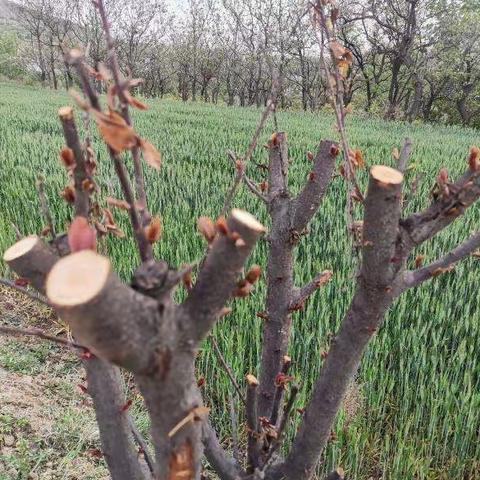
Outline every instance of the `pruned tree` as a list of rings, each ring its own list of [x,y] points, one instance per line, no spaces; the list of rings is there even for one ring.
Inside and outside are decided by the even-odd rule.
[[[399,295],[449,270],[480,246],[480,231],[431,264],[409,270],[406,265],[415,248],[426,243],[464,214],[480,198],[480,149],[471,148],[465,174],[453,182],[443,168],[436,181],[431,204],[424,210],[406,216],[402,215],[404,175],[411,146],[408,141],[398,156],[397,168],[377,164],[370,169],[368,188],[357,200],[364,213],[360,231],[361,259],[352,303],[331,343],[291,446],[282,445],[299,387],[288,374],[292,359],[287,356],[293,314],[332,276],[326,269],[304,286],[294,283],[295,248],[309,237],[308,224],[320,210],[342,148],[343,158],[342,172],[347,181],[355,184],[355,168],[361,168],[359,155],[348,150],[342,94],[343,71],[352,55],[335,40],[336,10],[319,1],[313,7],[314,28],[320,28],[328,42],[320,60],[329,76],[329,84],[342,140],[340,145],[330,140],[321,141],[316,155],[308,154],[313,166],[297,196],[290,189],[287,135],[276,130],[268,142],[268,162],[265,181],[258,185],[247,176],[247,166],[277,97],[271,95],[245,156],[230,154],[237,172],[221,213],[227,212],[237,189],[243,184],[266,206],[271,222],[266,237],[269,253],[266,275],[267,289],[262,350],[258,377],[248,373],[243,389],[224,361],[224,365],[244,405],[248,439],[245,455],[232,455],[222,446],[208,416],[195,375],[195,359],[201,345],[221,316],[227,314],[230,298],[246,299],[262,273],[258,265],[246,267],[250,254],[267,229],[248,213],[234,208],[226,220],[222,215],[215,221],[202,216],[197,224],[209,247],[199,265],[176,269],[153,257],[152,243],[159,239],[162,230],[158,218],[150,215],[145,195],[142,170],[138,163],[140,150],[148,164],[160,168],[160,156],[151,143],[139,137],[132,125],[128,105],[144,109],[144,105],[128,92],[137,82],[121,76],[103,0],[95,1],[104,28],[113,82],[108,91],[109,110],[106,114],[92,85],[84,57],[78,49],[69,53],[68,62],[75,69],[87,100],[77,99],[80,106],[96,121],[121,185],[124,200],[109,199],[111,204],[127,209],[142,262],[134,270],[129,285],[120,280],[107,257],[96,253],[97,236],[116,229],[112,215],[100,209],[96,199],[95,164],[90,143],[81,141],[71,106],[59,110],[66,145],[60,156],[72,179],[63,196],[73,204],[74,218],[66,235],[55,235],[48,244],[35,235],[19,240],[3,254],[10,268],[32,285],[70,326],[87,373],[88,391],[93,399],[105,459],[113,480],[176,479],[200,479],[203,453],[220,479],[306,480],[312,478],[338,410],[368,344],[381,325],[386,312]],[[155,460],[151,460],[146,447],[131,420],[120,387],[121,369],[132,372],[150,417]],[[188,291],[183,302],[176,303],[172,294],[182,282]],[[129,151],[134,163],[135,189],[125,165]],[[147,462],[138,459],[134,441],[140,444]],[[340,467],[327,478],[344,478]],[[22,333],[8,328],[2,333]]]

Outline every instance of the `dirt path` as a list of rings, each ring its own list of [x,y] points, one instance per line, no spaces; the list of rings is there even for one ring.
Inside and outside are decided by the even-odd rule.
[[[82,371],[74,354],[65,348],[34,338],[0,337],[0,480],[44,480],[63,479],[101,480],[108,479],[99,448],[98,434],[88,396],[82,393],[78,385],[83,384]],[[49,310],[9,289],[0,287],[0,322],[5,325],[42,328],[52,334],[64,334],[62,325],[55,321]]]

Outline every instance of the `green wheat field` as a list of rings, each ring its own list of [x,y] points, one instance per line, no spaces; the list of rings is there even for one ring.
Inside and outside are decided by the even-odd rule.
[[[480,260],[473,257],[433,282],[404,295],[391,309],[384,324],[369,347],[348,400],[337,421],[324,460],[322,472],[341,465],[352,480],[382,479],[401,480],[480,479]],[[196,230],[196,219],[201,215],[218,217],[226,192],[233,182],[234,170],[225,152],[230,149],[241,155],[247,148],[260,115],[260,111],[170,100],[149,100],[150,110],[135,114],[135,127],[140,135],[155,144],[164,157],[161,172],[146,168],[150,210],[163,218],[164,232],[155,254],[175,266],[200,259],[206,246]],[[57,156],[63,142],[57,111],[60,106],[73,103],[67,94],[0,82],[0,249],[2,253],[15,239],[12,222],[25,234],[38,233],[43,229],[34,180],[42,174],[58,230],[63,230],[72,213],[59,194],[68,182]],[[345,314],[352,296],[356,266],[345,224],[345,185],[342,177],[335,177],[308,236],[302,240],[297,252],[296,282],[299,286],[324,269],[334,270],[333,280],[312,297],[304,311],[295,314],[291,350],[294,375],[302,387],[297,407],[304,406],[322,361],[321,355]],[[480,143],[480,133],[464,128],[387,122],[355,114],[347,122],[351,146],[362,150],[368,166],[379,163],[393,166],[392,149],[400,147],[404,136],[410,136],[414,143],[406,190],[408,212],[425,207],[438,170],[445,165],[453,178],[465,169],[469,146]],[[220,322],[214,335],[241,383],[246,373],[258,373],[262,320],[255,315],[262,309],[266,286],[262,281],[250,299],[233,302],[233,313]],[[288,132],[292,193],[298,192],[309,174],[308,151],[314,151],[321,138],[336,138],[332,116],[327,113],[318,114],[278,112],[279,129]],[[228,401],[230,383],[207,340],[198,358],[198,375],[206,377],[205,398],[221,428],[222,438],[228,443],[230,432]],[[419,250],[429,262],[479,228],[480,209],[477,205],[433,242]],[[106,246],[118,272],[127,280],[138,259],[132,240],[111,237]],[[120,197],[120,190],[105,150],[92,124],[98,155],[100,196]],[[252,213],[268,226],[268,219],[263,205],[246,190],[241,188],[233,204]],[[248,168],[249,175],[260,183],[265,173],[253,164],[265,162],[267,153],[262,145],[274,129],[270,122]],[[266,242],[260,242],[250,262],[266,265]],[[119,227],[129,233],[128,219],[124,212],[115,211]],[[366,186],[367,170],[359,172],[360,183]],[[295,414],[289,434],[293,433],[301,414]],[[410,187],[415,177],[419,182],[415,193]],[[2,264],[3,274],[10,274]],[[76,120],[82,124],[79,111]]]

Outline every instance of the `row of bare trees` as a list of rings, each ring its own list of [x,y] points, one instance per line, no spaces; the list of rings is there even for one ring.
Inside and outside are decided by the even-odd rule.
[[[321,140],[316,155],[309,153],[308,173],[297,195],[291,189],[287,135],[276,130],[267,142],[266,180],[259,186],[248,177],[248,164],[266,120],[285,93],[279,75],[245,156],[230,153],[237,173],[218,219],[198,218],[198,227],[206,242],[206,255],[198,264],[177,269],[154,257],[152,244],[160,238],[160,225],[150,213],[145,193],[142,158],[153,167],[160,168],[160,156],[151,143],[137,136],[128,107],[146,108],[130,94],[138,81],[123,77],[115,48],[114,31],[102,0],[94,0],[105,39],[107,66],[95,70],[79,49],[67,51],[63,61],[74,71],[85,97],[76,99],[86,118],[96,122],[125,197],[113,202],[128,211],[141,263],[132,266],[131,282],[125,283],[116,275],[108,258],[97,253],[97,239],[110,231],[97,221],[99,187],[96,183],[94,153],[89,138],[80,138],[73,109],[68,106],[58,110],[66,144],[59,154],[72,182],[67,186],[74,217],[65,235],[48,229],[49,241],[33,235],[19,240],[4,253],[4,262],[25,281],[30,283],[70,326],[87,375],[88,393],[92,396],[105,459],[113,480],[200,480],[206,455],[211,468],[221,480],[308,480],[314,476],[335,419],[365,351],[393,303],[404,292],[440,276],[480,247],[480,232],[475,232],[452,250],[426,266],[411,261],[415,251],[460,218],[480,197],[480,149],[472,147],[465,161],[465,173],[454,181],[443,168],[435,181],[435,193],[428,208],[408,215],[403,210],[404,175],[412,145],[407,141],[398,156],[397,169],[377,164],[370,169],[368,188],[363,193],[356,181],[355,170],[364,166],[361,152],[350,150],[344,124],[346,112],[343,97],[353,56],[340,42],[341,32],[337,8],[326,0],[314,3],[307,13],[315,28],[320,46],[328,42],[319,59],[326,76],[341,141]],[[298,388],[288,374],[292,359],[287,356],[294,314],[329,280],[332,272],[324,271],[301,286],[295,276],[296,250],[301,242],[314,241],[308,227],[314,216],[321,215],[322,203],[336,169],[349,187],[346,216],[350,232],[356,231],[360,257],[353,298],[338,331],[332,339],[291,444],[284,442]],[[245,380],[236,379],[225,362],[234,389],[238,392],[248,439],[242,452],[237,443],[232,453],[221,443],[195,376],[195,361],[201,345],[219,319],[236,307],[235,301],[246,301],[263,271],[259,265],[247,266],[250,253],[264,236],[269,254],[265,277],[267,285],[261,351],[257,371],[247,374]],[[131,372],[149,413],[154,460],[130,418],[121,387],[121,371]],[[235,191],[244,184],[268,209],[269,223],[267,229],[246,211],[235,209],[228,214]],[[107,110],[103,107],[94,82],[105,82],[108,69],[110,81]],[[176,303],[173,292],[183,284],[187,291],[182,302]],[[340,467],[327,479],[344,479],[344,473]],[[1,328],[2,333],[24,334],[16,328]],[[196,17],[201,32],[204,17]],[[131,58],[137,50],[132,39]],[[353,224],[354,215],[364,220]],[[392,86],[392,98],[399,94]],[[138,445],[144,455],[137,456]]]
[[[261,106],[266,103],[271,87],[272,69],[280,79],[279,106],[317,110],[328,103],[327,86],[315,52],[316,41],[308,11],[309,2],[304,0],[187,0],[184,10],[168,8],[164,0],[148,0],[141,2],[109,0],[110,10],[115,12],[112,24],[122,71],[146,80],[140,91],[147,96],[175,95],[185,100],[223,101],[230,104]],[[383,114],[387,118],[418,119],[477,126],[480,107],[480,11],[474,0],[368,0],[359,2],[339,2],[338,19],[339,35],[354,55],[354,61],[347,73],[345,100],[359,109]],[[72,86],[72,77],[64,58],[65,48],[76,46],[84,49],[91,64],[96,67],[105,54],[105,43],[102,37],[98,12],[87,2],[79,0],[23,0],[14,11],[28,46],[20,52],[21,62],[43,82],[55,88]]]

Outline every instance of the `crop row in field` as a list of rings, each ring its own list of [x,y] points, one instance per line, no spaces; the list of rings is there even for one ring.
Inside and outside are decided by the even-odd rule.
[[[334,434],[325,455],[325,470],[341,464],[353,479],[471,479],[480,477],[480,335],[478,289],[480,277],[480,261],[471,258],[448,274],[400,299],[390,311],[385,323],[368,350],[349,401],[338,420]],[[205,246],[196,231],[196,219],[201,215],[218,216],[234,172],[226,154],[227,148],[242,153],[248,144],[260,112],[256,110],[166,101],[150,101],[151,109],[135,116],[137,132],[154,143],[162,153],[164,163],[160,173],[147,169],[149,206],[163,217],[164,234],[156,249],[156,255],[175,265],[200,259]],[[36,177],[42,173],[59,230],[68,222],[71,213],[58,194],[68,181],[57,159],[63,142],[55,111],[70,100],[66,95],[2,83],[0,90],[0,250],[4,250],[14,239],[13,221],[24,234],[42,230],[35,184]],[[322,361],[320,353],[325,349],[330,334],[336,330],[351,300],[355,265],[345,227],[345,186],[340,176],[331,183],[328,196],[311,226],[311,233],[299,246],[296,283],[301,284],[323,269],[334,270],[333,280],[318,292],[303,311],[295,314],[291,353],[294,363],[294,374],[303,386],[297,405],[303,406]],[[416,194],[407,186],[408,211],[425,206],[437,171],[445,165],[453,177],[466,168],[466,154],[471,144],[480,143],[479,135],[474,131],[453,127],[403,124],[352,116],[347,127],[352,147],[361,149],[368,165],[379,163],[392,164],[391,150],[408,134],[415,144],[407,180],[419,179]],[[249,301],[235,301],[232,312],[215,330],[220,347],[240,379],[248,372],[255,372],[260,350],[261,320],[254,315],[261,309],[266,287],[261,283]],[[298,192],[309,171],[306,151],[313,151],[321,138],[334,137],[333,118],[327,114],[278,113],[279,127],[288,133],[292,192]],[[206,396],[228,439],[229,432],[228,398],[229,380],[216,361],[210,345],[207,341],[198,360],[199,375],[206,376]],[[480,210],[478,205],[421,252],[430,261],[480,227]],[[127,277],[137,260],[132,240],[111,238],[107,248],[121,276]],[[99,141],[99,183],[102,195],[120,197],[118,185],[104,148]],[[246,191],[239,191],[234,204],[251,212],[267,223],[264,207]],[[266,150],[257,148],[248,173],[260,182],[264,172],[252,164],[265,162]],[[265,264],[267,246],[263,241],[256,250],[251,262]],[[120,228],[130,231],[125,213],[116,213]],[[361,171],[360,180],[364,186],[367,172]]]

